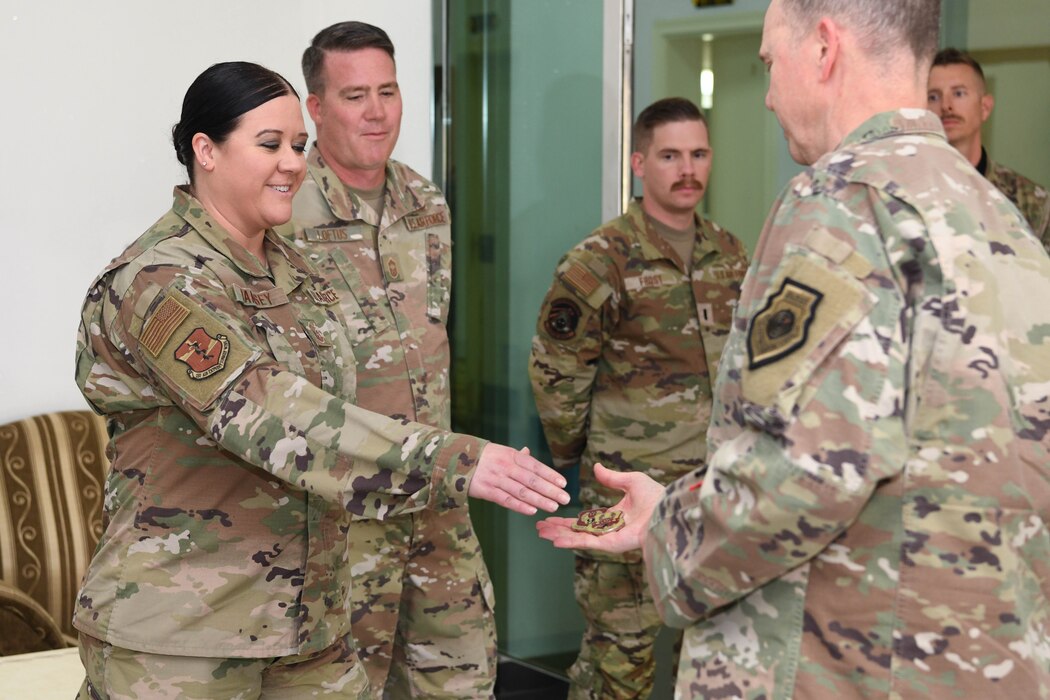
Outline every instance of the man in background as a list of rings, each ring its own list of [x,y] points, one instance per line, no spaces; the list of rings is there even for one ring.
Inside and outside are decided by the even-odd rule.
[[[835,700],[847,699],[1050,697],[1050,363],[1050,305],[1026,301],[1050,299],[1050,260],[1011,206],[948,142],[938,117],[926,110],[927,80],[937,46],[940,0],[772,0],[766,15],[760,56],[770,73],[766,103],[783,127],[793,159],[810,167],[791,181],[770,213],[742,291],[735,323],[719,368],[706,467],[666,488],[638,473],[594,469],[604,484],[624,491],[625,528],[599,537],[571,531],[569,519],[547,519],[538,529],[558,546],[623,551],[643,547],[649,585],[665,623],[686,628],[675,697]]]
[[[940,117],[949,141],[974,167],[1015,204],[1025,218],[1036,236],[1050,253],[1050,196],[1045,188],[1005,166],[991,160],[982,143],[982,126],[989,117],[994,107],[994,97],[988,92],[984,73],[979,63],[967,53],[955,48],[944,48],[936,54],[930,74],[927,97],[929,109]]]
[[[594,480],[590,467],[596,460],[619,470],[640,470],[665,485],[705,463],[705,436],[711,411],[711,387],[747,266],[746,253],[735,236],[694,212],[706,190],[712,154],[706,122],[694,103],[682,98],[667,98],[648,106],[637,118],[633,132],[632,170],[642,183],[643,196],[629,204],[627,213],[601,226],[562,258],[540,313],[529,369],[536,403],[556,468],[581,464],[581,501],[584,509],[613,505],[620,496]],[[639,553],[617,554],[577,553],[574,591],[587,623],[579,656],[570,670],[570,699],[646,697],[654,681],[653,645],[661,624],[646,585]]]
[[[355,338],[356,404],[396,420],[411,420],[446,429],[450,427],[448,315],[451,285],[450,214],[443,195],[432,182],[390,157],[400,132],[402,106],[391,40],[381,28],[360,22],[342,22],[320,31],[302,57],[308,111],[316,126],[317,140],[307,156],[308,175],[293,204],[296,241],[340,293],[338,305]],[[361,659],[377,698],[441,697],[490,698],[497,668],[492,588],[466,506],[439,513],[430,509],[410,516],[354,523],[350,530],[353,583],[353,631]],[[478,439],[481,465],[489,460],[535,462],[526,454]],[[517,512],[536,512],[508,501]]]

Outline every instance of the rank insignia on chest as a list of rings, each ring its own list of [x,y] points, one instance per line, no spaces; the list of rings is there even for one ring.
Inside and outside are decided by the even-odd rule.
[[[192,379],[202,380],[224,369],[229,349],[229,342],[226,336],[219,334],[213,337],[200,327],[196,327],[176,349],[174,353],[175,359],[189,366],[187,373]]]
[[[824,294],[787,276],[778,290],[768,300],[764,308],[753,317],[748,330],[747,344],[749,357],[749,369],[753,370],[782,359],[804,345],[817,308],[823,299]]]
[[[563,298],[551,302],[545,321],[545,329],[550,336],[558,340],[569,340],[575,337],[581,314],[581,310],[574,300]]]
[[[399,264],[396,257],[389,257],[385,259],[384,266],[388,283],[389,282],[401,281],[401,273]]]

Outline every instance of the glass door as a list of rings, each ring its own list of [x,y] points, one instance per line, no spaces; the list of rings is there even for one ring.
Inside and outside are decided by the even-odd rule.
[[[605,219],[621,213],[623,184],[622,125],[625,6],[628,0],[445,0],[434,14],[446,37],[438,71],[438,171],[445,170],[444,188],[453,214],[452,387],[454,428],[517,447],[528,446],[540,459],[549,460],[527,375],[527,360],[539,310],[559,258]],[[471,511],[496,589],[500,651],[506,655],[567,668],[577,651],[583,626],[572,591],[573,558],[536,537],[533,519],[475,502]]]

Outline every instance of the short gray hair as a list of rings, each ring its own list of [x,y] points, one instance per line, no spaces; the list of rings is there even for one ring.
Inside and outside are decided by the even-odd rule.
[[[781,0],[786,14],[797,32],[807,32],[814,27],[820,17],[827,16],[838,20],[858,33],[870,54],[887,58],[894,47],[907,46],[919,64],[929,63],[937,51],[940,19],[940,0]]]

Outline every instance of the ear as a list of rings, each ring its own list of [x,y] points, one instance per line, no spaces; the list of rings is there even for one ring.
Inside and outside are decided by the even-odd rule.
[[[994,107],[994,96],[985,92],[981,99],[981,120],[983,124],[989,117]]]
[[[639,178],[643,178],[643,171],[644,155],[640,152],[636,151],[631,154],[630,164],[634,175]]]
[[[211,138],[204,133],[198,132],[192,138],[191,143],[197,162],[195,168],[210,172],[214,169],[214,156],[217,149]]]
[[[306,105],[308,113],[315,125],[319,125],[321,118],[320,116],[321,100],[316,94],[310,93],[306,100]]]
[[[823,17],[818,23],[816,30],[816,36],[820,52],[819,56],[820,78],[821,82],[826,82],[830,77],[836,65],[839,51],[841,47],[841,29],[831,18]]]

